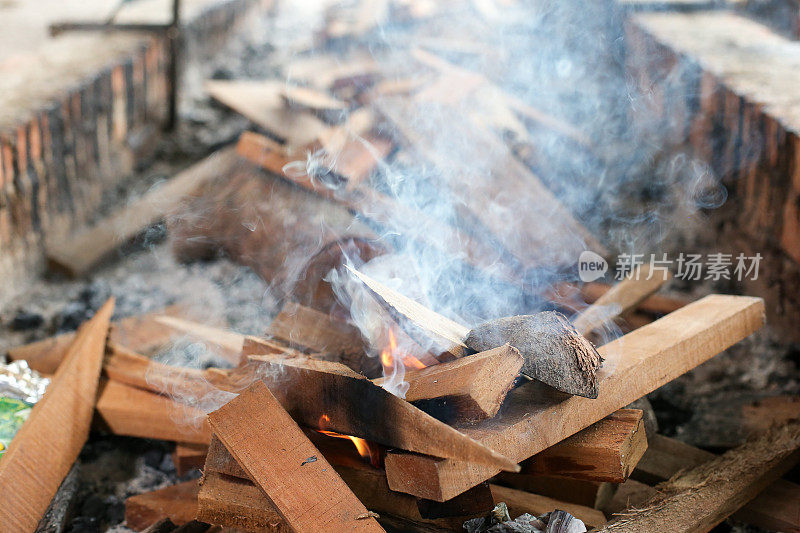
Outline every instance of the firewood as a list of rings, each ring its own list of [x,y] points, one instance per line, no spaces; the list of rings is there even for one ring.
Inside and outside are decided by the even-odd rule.
[[[405,326],[410,335],[430,333],[434,338],[443,339],[457,347],[447,350],[458,357],[461,353],[458,348],[467,348],[479,352],[489,350],[508,343],[522,354],[524,360],[522,374],[545,383],[558,390],[568,393],[593,398],[597,397],[597,386],[596,373],[602,361],[593,345],[575,330],[563,315],[552,311],[530,315],[500,318],[479,325],[472,330],[433,311],[349,266],[344,265],[366,286],[379,303]]]
[[[517,350],[508,345],[461,358],[453,361],[406,372],[404,379],[409,385],[404,398],[427,412],[436,415],[442,415],[449,419],[458,418],[462,420],[479,420],[495,416],[507,394],[511,389],[522,367],[523,359]],[[376,385],[383,386],[384,378],[372,380]]]
[[[556,510],[563,510],[583,521],[588,528],[600,526],[606,522],[606,518],[602,512],[593,508],[561,501],[531,493],[497,485],[491,485],[492,493],[497,503],[504,502],[508,507],[510,516],[514,518],[522,514],[527,513],[536,516]]]
[[[109,335],[109,341],[122,344],[142,354],[147,355],[168,344],[176,331],[153,320],[157,316],[162,315],[177,316],[185,314],[184,306],[174,305],[159,311],[125,318],[112,323]],[[11,360],[26,360],[31,368],[41,373],[54,375],[76,334],[71,332],[62,334],[35,342],[9,349],[8,355]]]
[[[131,239],[152,224],[174,211],[186,197],[195,191],[206,182],[219,177],[221,168],[226,168],[236,156],[233,148],[228,148],[214,154],[178,174],[156,189],[150,191],[134,202],[108,218],[81,232],[69,239],[62,239],[49,243],[47,247],[47,256],[51,265],[75,277],[83,275],[120,245]]]
[[[197,498],[198,511],[197,518],[206,522],[220,526],[241,529],[248,531],[259,531],[288,533],[294,531],[286,523],[271,502],[260,489],[249,480],[230,476],[212,471],[206,471]]]
[[[298,423],[311,428],[320,428],[320,421],[325,417],[327,428],[333,431],[362,438],[385,445],[415,452],[432,454],[438,457],[450,457],[511,471],[518,471],[516,463],[469,438],[341,364],[315,360],[302,361],[295,359],[281,361],[251,355],[251,361],[261,361],[265,366],[267,383],[282,405]]]
[[[382,531],[377,522],[367,514],[367,510],[353,494],[263,383],[257,382],[246,391],[208,417],[209,423],[220,440],[257,485],[261,488],[287,523],[296,531]]]
[[[658,294],[653,294],[643,299],[637,306],[637,309],[648,314],[665,315],[683,307],[689,303],[688,300],[680,298]],[[608,284],[596,282],[585,283],[580,289],[580,292],[587,303],[591,303],[595,302],[614,287]]]
[[[169,518],[175,525],[183,525],[195,519],[197,514],[197,498],[199,489],[198,480],[192,480],[127,498],[125,502],[125,512],[126,526],[136,531],[141,531],[164,518]]]
[[[45,394],[32,409],[28,418],[11,441],[0,462],[0,487],[6,494],[4,503],[0,508],[0,521],[5,529],[19,531],[33,531],[77,458],[88,437],[94,407],[104,348],[115,300],[111,298],[102,306],[91,320],[81,326]]]
[[[234,353],[238,355],[241,351],[245,336],[231,331],[202,324],[181,318],[169,316],[158,316],[154,319],[159,323],[199,339],[210,342],[232,354]]]
[[[740,508],[792,467],[800,460],[800,422],[793,422],[769,431],[758,439],[745,444],[674,478],[658,486],[659,495],[644,504],[642,508],[625,514],[606,525],[601,531],[659,531],[692,532],[709,530]]]
[[[647,442],[641,410],[629,409],[620,409],[611,415],[525,461],[521,465],[521,474],[558,476],[595,481],[622,483],[626,480],[647,450]]]
[[[590,481],[558,477],[505,473],[501,473],[490,480],[491,483],[516,489],[525,492],[532,493],[560,501],[597,509],[604,509],[613,496],[616,488],[615,484],[607,482]]]
[[[189,443],[177,442],[171,456],[176,469],[178,476],[181,477],[190,471],[196,469],[201,469],[205,463],[206,456],[208,451],[208,446],[204,444]]]
[[[575,396],[567,399],[550,397],[535,382],[524,385],[509,393],[502,416],[459,429],[518,462],[526,459],[599,420],[693,368],[756,331],[764,324],[764,308],[762,299],[738,296],[710,295],[600,348],[600,354],[608,360],[608,369],[599,371],[599,394],[597,399],[591,400]],[[448,499],[496,474],[497,469],[423,456],[390,452],[386,459],[387,476],[392,489],[439,501]]]
[[[310,113],[289,109],[285,104],[281,96],[285,88],[285,81],[218,81],[206,81],[205,88],[214,99],[244,116],[268,132],[284,144],[297,147],[311,144],[330,127]]]
[[[155,439],[206,444],[210,441],[210,431],[204,419],[204,413],[198,409],[178,402],[167,397],[110,380],[101,385],[96,407],[98,423],[112,434]]]
[[[303,109],[308,109],[313,111],[324,112],[338,111],[341,112],[345,111],[350,107],[347,103],[325,93],[312,88],[295,85],[291,85],[285,84],[281,91],[280,96],[288,106]]]
[[[614,493],[612,498],[601,508],[604,513],[610,517],[613,515],[624,513],[627,509],[633,509],[640,508],[649,500],[656,496],[658,492],[655,488],[630,478],[620,485]]]
[[[661,288],[670,278],[670,274],[651,273],[648,264],[638,268],[622,281],[605,293],[573,320],[573,324],[578,331],[584,335],[588,335],[616,316],[622,314],[626,311],[635,307],[646,298]]]
[[[793,531],[800,530],[800,515],[797,511],[800,507],[800,485],[779,478],[770,485],[751,501],[734,514],[734,518],[749,524],[766,529],[782,531]],[[650,446],[631,477],[651,484],[668,480],[677,473],[697,467],[715,458],[714,454],[661,435],[654,435],[649,438]]]

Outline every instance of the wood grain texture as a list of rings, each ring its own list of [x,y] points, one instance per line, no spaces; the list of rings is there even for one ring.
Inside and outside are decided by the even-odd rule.
[[[359,437],[388,446],[443,457],[450,457],[513,471],[518,469],[516,463],[429,415],[413,405],[394,395],[343,365],[326,361],[293,359],[278,361],[268,357],[252,356],[251,361],[260,361],[264,366],[267,384],[284,407],[298,423],[311,428],[319,428],[322,417],[326,415],[326,429]]]
[[[644,504],[641,509],[632,511],[606,525],[600,532],[628,532],[651,531],[694,532],[708,531],[745,504],[800,461],[800,422],[794,422],[773,429],[760,437],[673,478],[658,486],[659,494]]]
[[[366,509],[303,433],[263,382],[256,382],[246,391],[208,417],[209,423],[220,440],[257,485],[261,488],[287,523],[298,533],[322,531],[384,531],[373,518],[368,517]]]
[[[88,436],[94,408],[104,348],[114,307],[113,297],[103,305],[91,320],[81,326],[43,398],[33,407],[29,416],[12,441],[0,460],[0,487],[6,494],[4,505],[0,506],[0,523],[10,531],[34,531],[60,485],[75,461]]]
[[[182,525],[195,519],[197,514],[197,500],[199,485],[197,480],[192,480],[154,491],[141,494],[127,498],[125,504],[125,512],[126,526],[136,531],[141,531],[164,518],[168,518],[176,525]]]
[[[242,529],[248,531],[261,531],[287,533],[294,531],[286,523],[270,501],[258,487],[249,480],[230,476],[212,471],[206,471],[197,498],[198,511],[197,518],[210,524],[226,527]]]
[[[641,410],[633,409],[621,409],[529,459],[522,463],[521,474],[544,475],[577,479],[623,483],[629,476],[644,454],[647,448],[647,440]]]
[[[430,412],[440,412],[447,415],[447,419],[479,420],[495,416],[519,374],[524,360],[516,349],[508,345],[504,346],[419,370],[408,370],[403,379],[410,385],[405,394],[405,400],[414,403]],[[372,380],[377,385],[382,385],[384,378]]]
[[[222,169],[227,168],[236,156],[233,148],[228,148],[214,154],[183,171],[111,216],[86,229],[69,239],[49,243],[47,247],[47,257],[52,265],[72,276],[81,276],[120,245],[128,241],[147,227],[175,210],[186,197],[208,181],[220,176]]]
[[[517,461],[524,460],[588,426],[704,362],[759,329],[764,323],[764,308],[762,299],[736,296],[711,295],[601,347],[599,351],[607,361],[599,373],[599,397],[594,400],[579,397],[555,398],[533,382],[511,391],[501,416],[469,427],[455,426],[468,435]],[[473,464],[418,455],[389,452],[386,459],[386,469],[391,489],[439,501],[448,499],[496,474],[498,470]]]
[[[736,519],[761,528],[780,531],[800,531],[800,485],[779,478],[733,515]],[[694,468],[715,458],[714,454],[671,438],[653,434],[649,439],[650,446],[631,477],[637,480],[652,484],[665,481],[681,471]]]
[[[96,407],[98,423],[105,429],[114,434],[128,436],[204,444],[208,444],[211,435],[202,411],[158,394],[113,381],[106,381],[100,389]]]

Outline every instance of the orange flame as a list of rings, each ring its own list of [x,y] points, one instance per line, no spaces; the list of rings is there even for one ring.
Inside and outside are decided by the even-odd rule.
[[[389,341],[388,346],[381,351],[380,358],[384,370],[384,374],[390,373],[395,363],[395,359],[398,357],[406,367],[416,369],[421,369],[427,366],[417,358],[410,354],[398,354],[398,344],[393,329],[389,328],[388,333]]]
[[[331,437],[349,439],[354,445],[361,458],[367,461],[374,466],[378,467],[380,463],[379,454],[378,450],[373,450],[369,442],[361,438],[343,434],[327,430],[319,429],[318,431],[323,434]],[[331,422],[328,414],[324,414],[320,417],[319,424],[320,428],[322,428]]]

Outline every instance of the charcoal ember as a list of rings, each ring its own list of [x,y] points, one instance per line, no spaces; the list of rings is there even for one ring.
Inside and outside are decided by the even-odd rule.
[[[19,311],[11,321],[10,328],[15,331],[24,331],[39,328],[44,322],[44,317],[39,313],[24,311]]]

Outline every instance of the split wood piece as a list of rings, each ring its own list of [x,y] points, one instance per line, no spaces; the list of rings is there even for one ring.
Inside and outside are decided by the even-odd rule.
[[[224,527],[242,529],[248,531],[260,531],[280,533],[290,533],[294,530],[288,526],[271,502],[258,487],[249,480],[230,476],[212,471],[206,471],[197,497],[197,518],[208,523]]]
[[[657,294],[653,294],[643,299],[638,305],[637,309],[648,314],[665,315],[677,310],[691,302],[685,299]],[[586,302],[593,303],[597,301],[606,293],[611,290],[614,286],[608,284],[596,282],[592,282],[581,285],[580,292]]]
[[[595,481],[622,483],[627,479],[646,451],[647,443],[642,411],[635,409],[620,409],[611,415],[536,455],[522,463],[521,474],[554,476]]]
[[[341,440],[326,438],[319,449],[354,493],[369,510],[383,515],[388,514],[414,522],[452,529],[459,529],[465,520],[487,513],[493,506],[492,495],[479,489],[473,496],[469,490],[464,496],[471,495],[465,499],[460,497],[453,501],[443,503],[423,501],[406,494],[389,491],[384,471],[367,465],[360,459],[353,460],[340,454],[329,446],[332,441],[341,442]],[[221,442],[213,437],[205,467],[206,478],[214,474],[223,476],[227,479],[239,481],[239,487],[245,486],[240,482],[253,483],[248,475],[235,460]],[[264,512],[275,508],[259,490],[260,502],[254,502],[256,511],[242,512],[242,519],[252,515],[260,522]],[[237,517],[230,517],[226,520],[222,520],[224,514],[228,514],[227,510],[220,509],[218,521],[211,522],[222,525],[234,525]],[[219,494],[219,498],[230,499],[230,494]],[[315,432],[306,432],[307,435],[317,433]]]
[[[492,478],[491,482],[500,485],[566,502],[602,510],[613,497],[616,487],[614,483],[579,480],[546,476],[502,473]]]
[[[169,518],[175,525],[182,525],[195,520],[197,513],[197,500],[199,488],[198,480],[192,480],[161,489],[129,497],[125,502],[125,511],[126,527],[140,532],[164,518]]]
[[[474,232],[502,252],[504,262],[514,259],[525,270],[547,266],[572,264],[583,250],[593,250],[604,256],[605,250],[590,232],[583,227],[540,180],[514,156],[494,133],[472,123],[459,110],[442,106],[436,108],[437,121],[443,120],[449,124],[448,132],[457,131],[460,137],[455,144],[469,148],[471,154],[490,154],[491,172],[477,171],[466,164],[470,156],[457,151],[436,149],[441,143],[432,137],[443,133],[424,121],[406,119],[410,116],[425,116],[426,112],[418,106],[393,99],[383,99],[380,104],[380,110],[394,125],[411,148],[442,172],[440,186],[444,193],[450,196],[462,221]],[[487,210],[487,204],[495,207]]]
[[[659,495],[645,504],[641,509],[632,511],[609,523],[599,531],[610,532],[668,531],[682,532],[708,531],[744,505],[800,461],[800,422],[793,422],[772,430],[760,437],[709,461],[658,486]]]
[[[764,323],[764,307],[762,299],[740,296],[710,295],[601,347],[599,352],[609,362],[599,373],[599,394],[597,399],[591,400],[575,396],[567,399],[548,397],[547,392],[535,383],[526,384],[511,392],[507,398],[503,415],[462,429],[464,433],[517,461],[521,461],[553,445],[683,374],[758,330]],[[390,487],[395,490],[438,501],[449,499],[497,473],[497,469],[419,455],[389,452],[386,459],[386,469]]]
[[[305,173],[283,172],[284,167],[298,159],[271,139],[251,132],[244,132],[240,137],[236,151],[247,160],[311,192],[344,205],[350,211],[404,234],[403,221],[414,221],[412,234],[448,257],[463,257],[464,261],[484,272],[490,272],[504,280],[518,280],[521,274],[509,265],[497,261],[498,255],[490,246],[469,234],[409,206],[366,185],[360,185],[378,162],[376,156],[383,158],[388,154],[392,146],[380,137],[365,135],[371,150],[365,150],[363,143],[347,143],[343,155],[353,153],[352,159],[338,159],[334,171],[348,179],[346,190],[328,187],[318,179],[312,179]],[[414,228],[425,227],[428,231],[421,235]],[[427,234],[435,237],[427,239]]]
[[[206,81],[205,87],[209,94],[216,100],[240,114],[267,131],[282,143],[290,146],[297,147],[308,145],[327,132],[330,127],[311,113],[291,109],[285,105],[282,96],[286,86],[285,82],[276,80],[256,81]]]
[[[332,96],[324,92],[312,88],[295,85],[284,84],[280,95],[283,100],[288,106],[320,112],[344,112],[350,107],[347,103]]]
[[[651,272],[649,265],[643,265],[634,271],[622,281],[601,296],[590,306],[579,314],[572,322],[575,327],[582,335],[588,335],[604,325],[614,318],[635,307],[646,298],[660,289],[671,277],[669,273],[659,273]]]
[[[122,344],[140,353],[147,355],[169,344],[175,331],[170,328],[155,321],[153,317],[161,315],[176,316],[184,315],[186,311],[184,307],[179,305],[175,305],[156,312],[124,318],[113,323],[108,337],[109,341]],[[26,360],[31,368],[41,373],[48,374],[54,374],[75,337],[75,332],[70,332],[9,349],[8,355],[11,360]]]
[[[168,316],[158,316],[154,319],[160,323],[176,330],[181,331],[190,336],[210,342],[230,352],[238,354],[241,352],[245,336],[231,331],[202,324],[181,318]]]
[[[405,394],[405,400],[413,403],[422,409],[440,418],[467,420],[479,420],[495,416],[519,374],[524,360],[517,350],[509,345],[505,345],[498,348],[417,370],[407,371],[403,379],[410,385]],[[372,381],[381,387],[386,378],[380,378]]]
[[[303,359],[310,358],[318,358],[327,359],[324,354],[307,354],[273,339],[269,339],[251,336],[245,338],[242,348],[242,358],[241,363],[246,364],[250,355],[271,355],[280,356],[280,358],[291,358],[295,357]]]
[[[108,218],[68,239],[60,239],[47,245],[47,257],[51,265],[75,277],[83,275],[120,245],[128,241],[146,228],[174,211],[187,196],[191,194],[208,181],[219,177],[222,169],[226,169],[236,157],[233,148],[226,148],[181,172],[160,186],[148,192],[140,198]]]
[[[596,373],[603,360],[591,343],[576,331],[565,317],[559,313],[551,311],[530,315],[500,318],[479,325],[472,330],[447,318],[345,264],[346,268],[366,286],[379,304],[393,316],[410,335],[423,335],[427,338],[442,339],[456,346],[447,350],[457,357],[463,355],[463,347],[478,352],[489,350],[508,343],[522,354],[524,361],[522,373],[530,378],[538,380],[562,392],[593,398],[597,398],[597,384]]]
[[[207,444],[210,440],[210,431],[204,419],[204,413],[200,410],[158,394],[113,381],[106,381],[100,389],[96,407],[98,421],[103,428],[114,434],[118,435],[202,444]]]
[[[321,531],[383,531],[322,455],[307,438],[263,382],[256,382],[246,391],[218,410],[209,414],[208,419],[216,435],[251,478],[264,492],[287,523],[298,533]]]
[[[177,442],[172,454],[172,458],[176,469],[177,475],[181,477],[190,471],[196,469],[201,469],[205,463],[206,457],[208,450],[208,446],[204,444],[188,443]]]
[[[270,357],[253,356],[249,359],[264,363],[267,383],[282,405],[299,424],[316,429],[320,427],[320,421],[325,415],[326,429],[340,433],[363,438],[369,441],[405,450],[458,459],[510,471],[518,471],[518,464],[466,436],[341,364],[315,360],[293,360],[277,361]]]
[[[531,493],[497,485],[491,485],[491,490],[496,503],[504,502],[507,506],[511,517],[515,518],[525,513],[537,516],[556,510],[563,510],[582,520],[589,529],[600,526],[606,522],[606,516],[600,511],[586,506],[565,502]]]
[[[779,478],[770,485],[751,501],[734,514],[735,519],[765,529],[781,531],[800,531],[800,485]],[[649,438],[650,446],[631,476],[637,480],[652,484],[667,480],[679,472],[695,468],[715,458],[714,454],[673,439],[659,435],[654,435]]]
[[[110,343],[107,349],[108,354],[103,367],[104,372],[111,380],[144,390],[168,396],[181,401],[186,400],[190,403],[195,402],[210,394],[214,394],[221,391],[237,393],[251,384],[255,378],[252,367],[242,366],[232,369],[207,368],[203,370],[192,368],[171,366],[148,359],[114,343]]]
[[[9,531],[34,531],[88,438],[94,408],[104,349],[115,299],[111,298],[100,308],[92,319],[79,328],[74,339],[44,396],[33,407],[28,418],[11,441],[0,462],[0,488],[5,493],[4,502],[0,507],[0,524]]]

